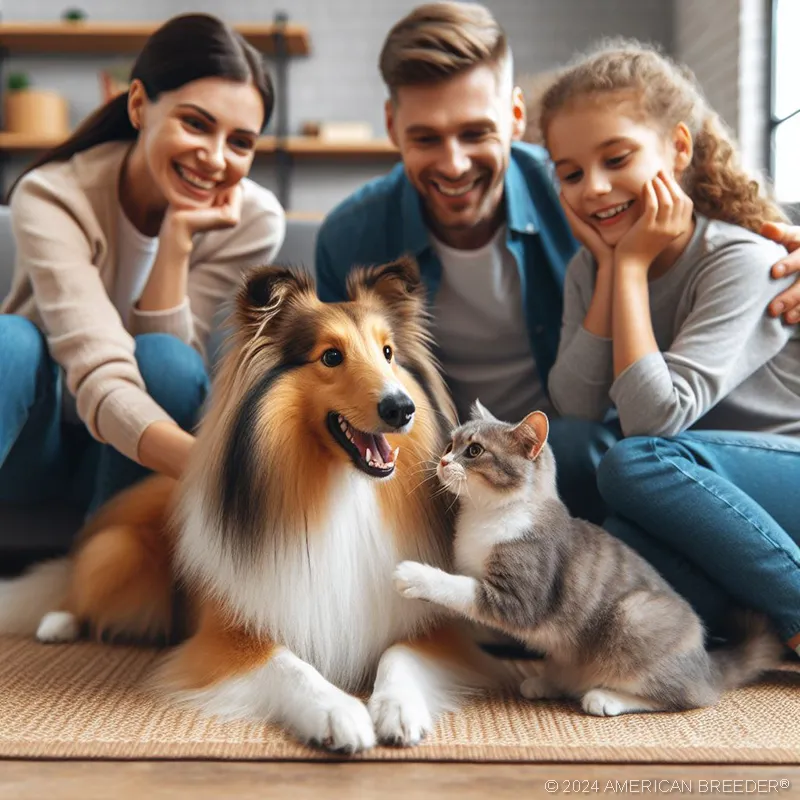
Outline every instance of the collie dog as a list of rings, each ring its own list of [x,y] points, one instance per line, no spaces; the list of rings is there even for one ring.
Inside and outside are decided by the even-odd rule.
[[[94,635],[153,639],[173,635],[182,626],[181,643],[170,650],[153,677],[157,686],[213,715],[277,721],[304,741],[347,753],[366,749],[377,742],[414,745],[431,729],[437,714],[473,688],[496,683],[495,664],[431,604],[402,598],[393,587],[392,573],[399,561],[412,560],[447,568],[451,558],[452,519],[430,476],[457,418],[430,349],[423,288],[415,262],[404,260],[351,273],[346,303],[322,304],[308,276],[273,266],[252,271],[237,298],[232,339],[216,379],[186,475],[177,483],[165,477],[151,477],[111,501],[86,525],[69,559],[45,564],[0,589],[0,632],[36,632],[41,641],[72,641],[87,630]],[[351,693],[370,692],[367,705]]]

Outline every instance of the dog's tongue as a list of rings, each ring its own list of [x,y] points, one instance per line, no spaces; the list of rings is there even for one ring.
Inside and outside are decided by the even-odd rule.
[[[391,450],[385,437],[381,434],[372,434],[363,432],[358,430],[353,430],[353,440],[358,448],[362,456],[366,459],[366,452],[368,448],[373,456],[377,456],[383,463],[387,463],[391,455]]]
[[[379,434],[374,436],[373,436],[377,449],[383,462],[388,463],[392,456],[392,452],[388,442],[384,435]]]

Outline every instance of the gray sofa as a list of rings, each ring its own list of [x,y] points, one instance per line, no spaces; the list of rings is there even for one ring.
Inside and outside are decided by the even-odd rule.
[[[82,521],[77,512],[65,507],[20,507],[0,504],[0,574],[16,572],[28,563],[65,552]],[[312,219],[288,219],[285,241],[275,262],[289,266],[313,269],[315,243],[319,222]],[[9,208],[0,205],[0,299],[9,292],[13,270],[15,246],[11,229]]]

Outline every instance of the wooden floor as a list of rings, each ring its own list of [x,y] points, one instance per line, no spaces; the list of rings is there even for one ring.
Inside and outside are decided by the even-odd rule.
[[[292,800],[328,800],[374,798],[382,800],[432,798],[439,800],[531,800],[565,794],[619,796],[639,794],[681,796],[736,794],[800,797],[800,766],[697,765],[557,764],[381,763],[325,764],[297,762],[140,762],[0,761],[0,799],[5,800],[206,800],[266,800],[271,797]]]

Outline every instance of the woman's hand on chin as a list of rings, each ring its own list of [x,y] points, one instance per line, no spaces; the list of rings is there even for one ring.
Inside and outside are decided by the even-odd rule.
[[[201,207],[186,207],[170,206],[165,215],[159,238],[172,239],[181,251],[190,252],[192,247],[192,237],[195,233],[235,227],[241,219],[243,192],[240,182],[219,192],[210,205]]]

